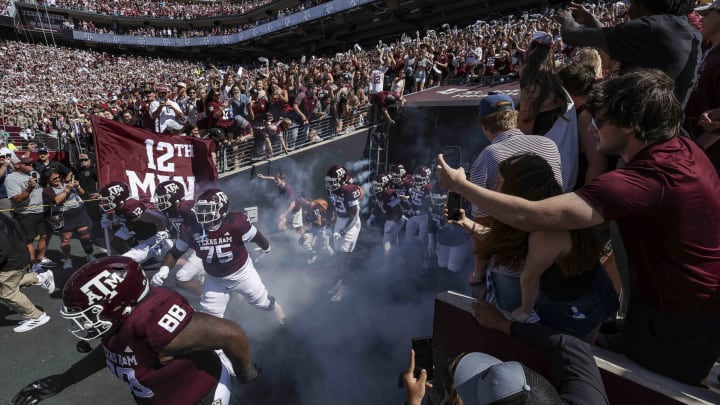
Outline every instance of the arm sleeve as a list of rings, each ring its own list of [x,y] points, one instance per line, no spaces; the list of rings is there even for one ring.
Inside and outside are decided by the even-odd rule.
[[[544,325],[513,322],[510,329],[511,335],[534,349],[551,356],[553,383],[565,403],[593,405],[609,404],[608,400],[599,370],[596,364],[590,345],[572,336],[562,334],[558,331]]]
[[[641,170],[631,170],[623,168],[599,176],[586,186],[576,192],[581,198],[598,211],[605,220],[614,220],[638,214],[645,215],[655,210],[662,199],[664,188],[661,183],[648,172]],[[616,198],[621,194],[624,198]]]
[[[602,28],[607,46],[609,56],[614,60],[621,62],[631,60],[636,60],[638,55],[644,54],[644,48],[648,43],[647,37],[653,34],[648,22],[643,17],[629,22],[612,27]]]

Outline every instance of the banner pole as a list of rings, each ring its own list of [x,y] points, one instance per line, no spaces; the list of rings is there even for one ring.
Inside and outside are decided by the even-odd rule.
[[[105,228],[104,231],[105,241],[107,253],[108,256],[112,255],[111,248],[109,232],[107,228]]]

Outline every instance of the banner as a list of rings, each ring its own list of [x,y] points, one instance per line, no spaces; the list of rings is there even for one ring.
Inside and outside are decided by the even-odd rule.
[[[130,187],[131,195],[145,201],[149,201],[153,195],[157,184],[164,181],[175,180],[183,184],[186,190],[186,199],[193,199],[197,192],[212,187],[217,187],[217,169],[210,155],[210,141],[187,137],[158,134],[138,128],[129,126],[116,121],[92,115],[91,121],[93,125],[99,187],[114,181],[127,183]]]
[[[310,8],[296,12],[292,14],[230,35],[181,38],[172,38],[118,35],[113,34],[85,32],[78,30],[73,30],[72,35],[74,40],[122,45],[166,47],[182,47],[217,46],[240,43],[313,20],[325,17],[377,1],[375,0],[335,0]]]
[[[63,25],[66,21],[66,17],[62,14],[45,11],[42,11],[36,8],[36,10],[23,9],[19,9],[22,15],[22,19],[26,25],[26,28],[41,30],[47,30],[57,32],[61,32],[63,28]]]

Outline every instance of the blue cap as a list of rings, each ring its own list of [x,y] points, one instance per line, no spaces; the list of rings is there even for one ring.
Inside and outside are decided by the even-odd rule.
[[[506,94],[499,93],[487,96],[480,101],[478,108],[478,117],[482,118],[495,113],[503,111],[511,111],[515,109],[513,100]]]
[[[530,387],[526,380],[524,370],[521,364],[516,362],[504,362],[490,355],[476,352],[465,355],[458,364],[454,374],[454,386],[464,403],[470,405],[484,405],[501,400],[522,391],[530,391]]]

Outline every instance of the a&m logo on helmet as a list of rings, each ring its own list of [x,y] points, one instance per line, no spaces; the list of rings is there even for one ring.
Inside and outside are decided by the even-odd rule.
[[[335,170],[338,178],[343,178],[347,173],[344,167],[339,167]]]
[[[121,194],[123,191],[123,187],[120,185],[114,185],[107,188],[109,195],[113,196]]]
[[[164,187],[166,193],[171,194],[175,193],[179,191],[179,189],[178,184],[170,182],[172,183],[165,184]]]
[[[215,195],[220,203],[224,205],[227,205],[228,203],[228,199],[227,195],[223,192],[221,191],[219,191],[215,193]]]
[[[117,286],[125,279],[117,272],[112,272],[105,270],[98,274],[82,286],[81,291],[88,297],[88,305],[92,305],[104,299],[110,300],[118,294],[116,290]]]

